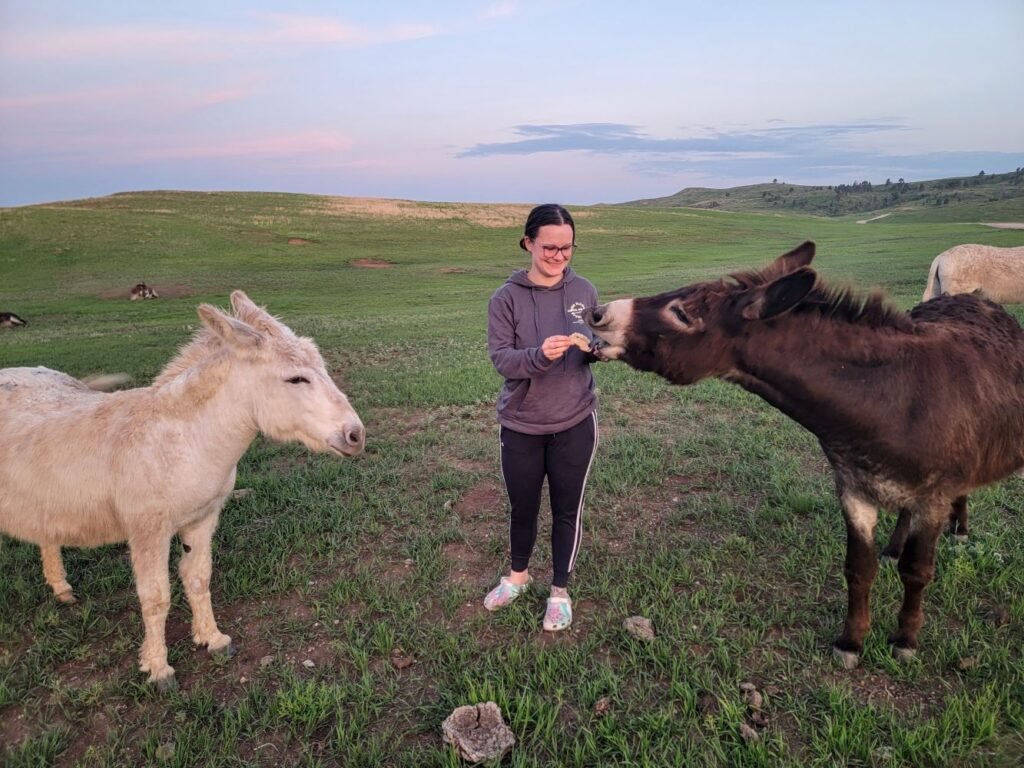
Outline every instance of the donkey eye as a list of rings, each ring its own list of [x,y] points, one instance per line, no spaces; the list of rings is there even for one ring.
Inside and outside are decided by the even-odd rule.
[[[681,323],[686,324],[690,324],[690,321],[682,307],[676,304],[677,305],[671,305],[670,309],[675,316]]]
[[[295,376],[285,380],[291,384],[306,384],[310,383],[306,377],[302,376]]]

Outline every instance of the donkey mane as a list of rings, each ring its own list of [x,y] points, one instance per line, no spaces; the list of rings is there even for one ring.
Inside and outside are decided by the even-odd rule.
[[[884,294],[876,289],[865,295],[848,286],[837,286],[823,285],[820,279],[815,287],[794,311],[798,313],[811,312],[839,322],[864,325],[874,328],[891,328],[899,331],[912,332],[915,325],[907,313],[890,303]],[[736,285],[745,290],[766,284],[781,276],[781,272],[773,264],[763,270],[738,272],[728,276]]]

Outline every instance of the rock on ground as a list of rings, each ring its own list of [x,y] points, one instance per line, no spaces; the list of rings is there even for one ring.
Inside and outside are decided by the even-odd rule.
[[[500,708],[493,702],[463,706],[456,709],[442,723],[443,742],[454,745],[463,759],[475,763],[500,759],[510,751],[515,742],[514,734],[504,722]]]

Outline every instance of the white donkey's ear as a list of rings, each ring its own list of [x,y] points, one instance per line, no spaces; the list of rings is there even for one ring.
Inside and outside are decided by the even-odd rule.
[[[234,290],[231,295],[231,302],[235,317],[259,330],[272,335],[280,336],[285,334],[288,329],[264,309],[258,306],[241,290]]]
[[[261,332],[248,324],[228,315],[221,310],[209,304],[201,304],[197,311],[204,326],[210,330],[223,341],[231,346],[241,349],[252,349],[261,346],[265,337]]]

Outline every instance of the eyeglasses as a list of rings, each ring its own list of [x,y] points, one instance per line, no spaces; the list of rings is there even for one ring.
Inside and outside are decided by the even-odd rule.
[[[575,243],[563,246],[547,245],[542,245],[542,249],[545,256],[552,257],[559,253],[568,258],[572,256],[578,247]]]

